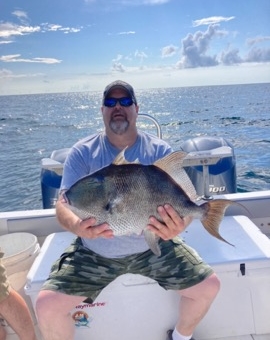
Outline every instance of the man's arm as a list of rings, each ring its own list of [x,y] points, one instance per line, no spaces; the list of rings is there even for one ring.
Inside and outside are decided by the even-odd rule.
[[[66,205],[65,200],[61,194],[56,204],[56,215],[59,222],[63,228],[75,234],[80,237],[88,238],[93,239],[100,237],[109,238],[113,238],[113,231],[109,227],[108,223],[104,223],[96,226],[96,222],[95,218],[90,218],[86,220],[82,220],[71,211]]]

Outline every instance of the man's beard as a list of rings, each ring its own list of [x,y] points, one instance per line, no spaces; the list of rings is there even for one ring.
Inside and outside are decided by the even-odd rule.
[[[110,127],[112,131],[116,134],[120,135],[124,134],[127,130],[129,126],[129,122],[127,120],[121,121],[123,120],[115,120],[117,121],[111,120],[109,124]]]

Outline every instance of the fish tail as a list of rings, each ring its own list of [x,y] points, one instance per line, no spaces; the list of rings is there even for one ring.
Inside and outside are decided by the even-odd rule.
[[[228,206],[229,206],[236,203],[234,202],[229,200],[221,199],[217,199],[203,204],[206,208],[206,212],[204,216],[201,220],[202,223],[205,228],[210,234],[218,239],[223,241],[233,246],[235,246],[234,245],[225,240],[219,233],[219,226],[224,216],[224,214]]]

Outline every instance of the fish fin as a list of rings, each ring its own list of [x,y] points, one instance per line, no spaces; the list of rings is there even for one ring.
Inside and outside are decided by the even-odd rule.
[[[156,161],[153,165],[166,172],[183,190],[187,195],[194,203],[198,198],[195,188],[185,170],[183,167],[183,160],[187,154],[182,151],[176,151]]]
[[[128,147],[128,146],[126,147],[117,155],[112,164],[117,165],[134,164],[140,164],[139,160],[137,159],[139,158],[136,159],[132,162],[127,161],[125,158],[125,151]]]
[[[234,245],[225,240],[219,233],[219,226],[221,222],[225,212],[228,206],[235,204],[239,204],[237,203],[229,200],[223,199],[216,199],[203,204],[201,205],[204,206],[205,204],[207,210],[205,215],[204,216],[201,220],[202,223],[205,228],[210,234],[218,239],[223,241],[228,244],[234,246]]]
[[[151,231],[147,229],[145,229],[143,233],[146,241],[149,247],[155,255],[159,256],[161,255],[161,251],[158,243],[159,237],[156,235]]]

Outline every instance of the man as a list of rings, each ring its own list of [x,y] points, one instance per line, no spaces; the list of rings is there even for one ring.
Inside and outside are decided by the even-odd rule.
[[[5,254],[0,250],[0,316],[5,320],[15,332],[18,336],[20,340],[36,340],[36,338],[33,324],[29,310],[24,300],[10,285],[7,279],[6,272],[1,260]],[[0,340],[6,340],[6,333],[4,327],[0,325]]]
[[[66,190],[80,178],[112,163],[118,153],[126,147],[125,156],[128,161],[133,161],[138,158],[141,164],[149,165],[172,151],[170,146],[162,140],[137,130],[136,125],[139,108],[133,88],[129,84],[122,81],[115,81],[105,88],[101,110],[106,131],[91,136],[77,143],[72,149],[65,163],[59,199],[56,205],[56,213],[61,226],[79,236],[65,252],[65,255],[53,267],[49,278],[45,283],[38,297],[36,306],[40,327],[45,340],[74,340],[74,325],[68,312],[87,298],[93,301],[104,287],[125,271],[126,264],[129,263],[129,272],[148,276],[157,281],[162,287],[179,291],[181,298],[179,320],[174,330],[170,330],[167,335],[168,339],[177,340],[191,339],[195,327],[207,312],[219,289],[219,281],[211,268],[200,259],[198,255],[180,241],[173,240],[191,222],[190,218],[182,219],[171,206],[166,205],[156,208],[163,222],[150,215],[148,228],[161,238],[160,246],[162,254],[158,257],[153,254],[146,243],[143,236],[132,235],[128,236],[114,237],[113,232],[108,224],[95,225],[95,219],[91,218],[83,221],[70,211],[66,206],[62,193]],[[167,267],[177,268],[172,278],[169,270],[163,271]],[[193,261],[189,260],[191,252]],[[114,257],[120,260],[113,262]],[[140,256],[140,261],[135,260]]]

